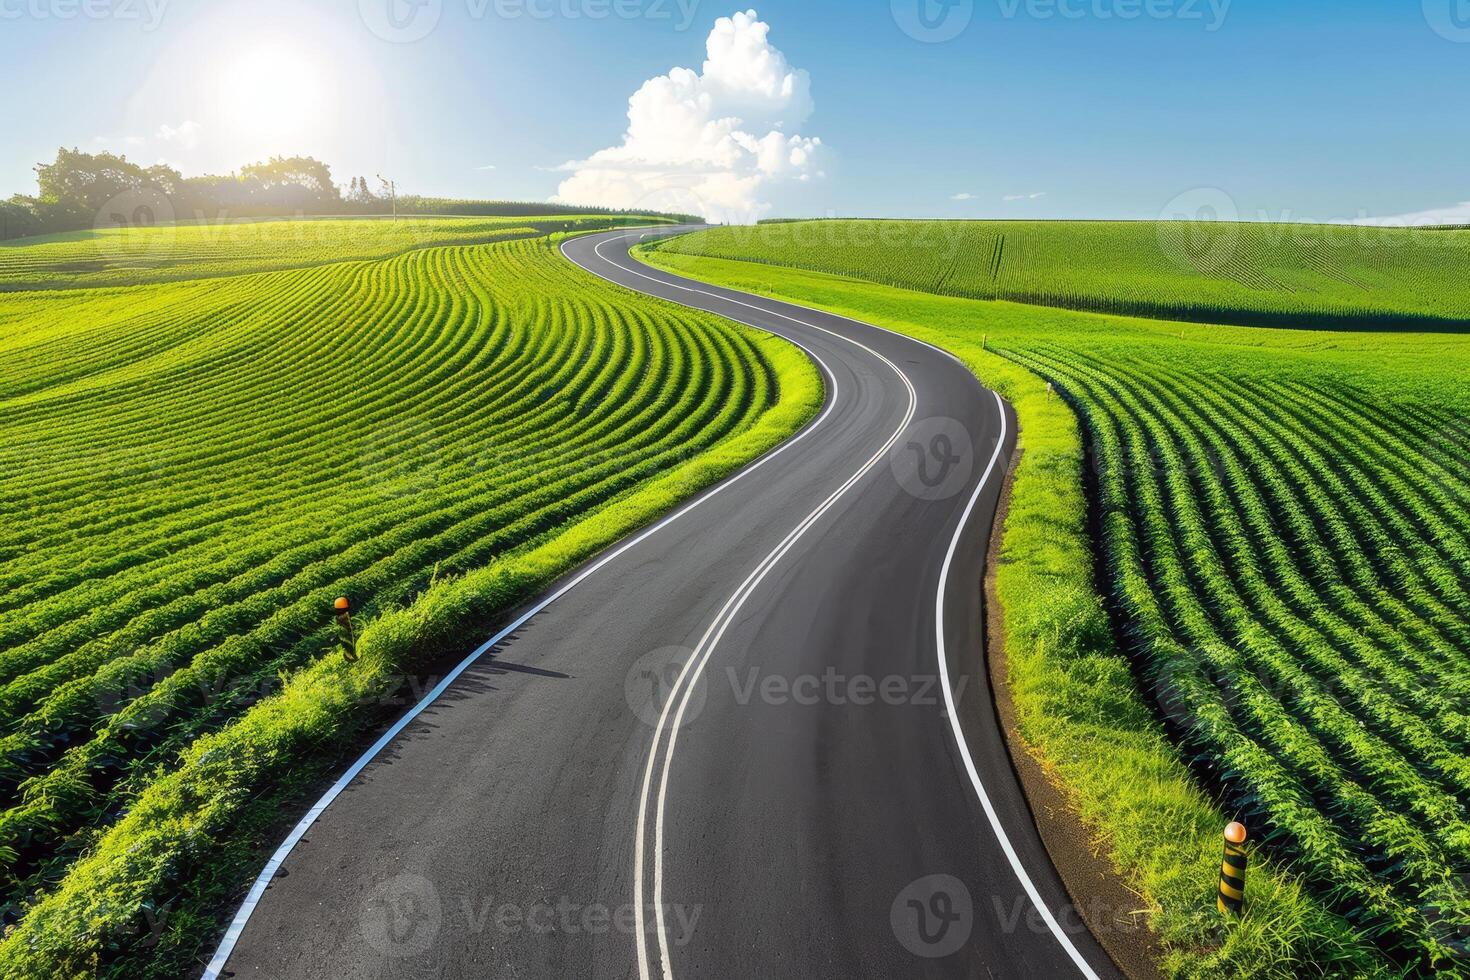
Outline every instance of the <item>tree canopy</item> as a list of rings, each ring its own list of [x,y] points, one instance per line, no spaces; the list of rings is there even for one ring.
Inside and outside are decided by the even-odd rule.
[[[34,198],[17,194],[0,206],[0,237],[7,238],[117,224],[148,223],[178,220],[227,220],[231,218],[340,212],[344,201],[327,164],[306,156],[280,157],[242,167],[239,173],[225,176],[208,175],[189,178],[163,163],[144,167],[120,155],[60,148],[54,162],[37,165],[38,193]]]
[[[188,221],[221,222],[240,218],[383,213],[388,199],[372,192],[365,177],[351,178],[345,195],[333,181],[329,165],[308,156],[275,157],[242,167],[236,174],[187,177],[164,163],[145,167],[121,155],[60,148],[54,162],[37,165],[38,195],[16,195],[0,203],[0,240],[92,228]],[[399,193],[396,210],[401,214],[529,215],[612,213],[606,208],[523,202],[447,200]],[[659,212],[639,211],[634,213],[664,216]]]

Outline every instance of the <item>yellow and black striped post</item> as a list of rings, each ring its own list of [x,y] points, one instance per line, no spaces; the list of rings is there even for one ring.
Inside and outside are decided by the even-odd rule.
[[[339,629],[339,638],[344,657],[349,663],[358,660],[355,641],[355,632],[350,613],[350,603],[347,597],[340,597],[335,602],[335,616]]]
[[[1239,915],[1243,908],[1247,859],[1245,844],[1247,837],[1246,827],[1241,822],[1232,822],[1224,830],[1224,848],[1218,896],[1218,908],[1223,915]]]

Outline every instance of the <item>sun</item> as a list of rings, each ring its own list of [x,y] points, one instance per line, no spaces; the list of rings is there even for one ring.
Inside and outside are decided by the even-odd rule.
[[[224,128],[246,142],[275,145],[284,139],[309,134],[321,123],[325,97],[324,74],[318,63],[307,53],[282,42],[264,42],[245,49],[223,63],[217,74],[218,106]]]

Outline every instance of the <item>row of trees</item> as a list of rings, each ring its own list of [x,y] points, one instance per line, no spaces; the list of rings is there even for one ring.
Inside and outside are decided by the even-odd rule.
[[[224,221],[238,218],[382,213],[388,209],[388,195],[374,193],[365,177],[353,177],[345,192],[334,183],[328,165],[309,157],[275,157],[264,163],[251,164],[228,176],[187,177],[165,164],[143,167],[112,153],[91,154],[61,148],[54,163],[37,165],[39,192],[35,196],[15,195],[0,204],[0,240],[112,225],[190,221]],[[612,213],[611,209],[521,202],[453,200],[399,194],[397,211],[402,214],[540,216],[560,214]],[[618,212],[664,216],[658,211]],[[673,216],[694,222],[691,216]]]
[[[334,183],[328,165],[309,157],[275,157],[266,162],[251,164],[230,175],[187,177],[163,163],[144,167],[112,153],[92,154],[62,147],[53,163],[37,165],[38,193],[34,196],[17,194],[0,204],[0,239],[83,229],[123,220],[132,221],[141,212],[153,220],[223,220],[231,218],[370,211],[383,204],[362,178],[354,178],[346,198]]]

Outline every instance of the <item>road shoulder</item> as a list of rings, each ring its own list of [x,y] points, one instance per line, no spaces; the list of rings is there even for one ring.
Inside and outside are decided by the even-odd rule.
[[[985,659],[999,723],[1015,770],[1043,844],[1073,904],[1074,909],[1120,970],[1133,980],[1154,980],[1163,976],[1158,966],[1164,955],[1160,941],[1147,924],[1149,903],[1126,883],[1099,842],[1105,833],[1088,825],[1068,799],[1060,779],[1049,774],[1038,754],[1022,737],[1010,683],[1004,615],[996,590],[996,577],[1002,558],[1003,531],[1010,506],[1014,479],[1023,451],[1018,445],[1005,476],[991,534],[984,586]]]

